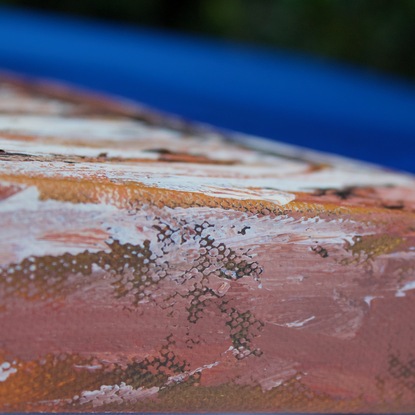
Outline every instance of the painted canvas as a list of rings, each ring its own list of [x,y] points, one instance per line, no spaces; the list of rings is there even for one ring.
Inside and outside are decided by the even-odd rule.
[[[55,85],[3,76],[0,82],[0,411],[93,412],[344,412],[415,413],[415,178],[360,162],[192,124],[148,110],[134,103],[108,99]]]

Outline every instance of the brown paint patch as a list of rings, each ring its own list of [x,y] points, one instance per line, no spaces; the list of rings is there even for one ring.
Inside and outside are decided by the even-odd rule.
[[[36,141],[36,137],[35,137],[31,135],[27,135],[11,133],[8,132],[3,130],[0,130],[0,137],[8,139],[21,141],[30,142]]]
[[[174,162],[187,163],[204,164],[227,165],[233,165],[238,163],[232,160],[214,160],[207,157],[203,155],[192,154],[183,152],[174,152],[170,150],[164,149],[146,149],[144,152],[157,153],[159,156],[157,161],[166,162]]]
[[[23,187],[18,185],[13,184],[11,185],[7,185],[0,182],[0,202],[18,193],[23,190]]]
[[[41,410],[41,408],[58,409],[61,405],[52,404],[54,400],[70,399],[80,391],[99,389],[103,381],[112,383],[115,379],[113,375],[106,373],[101,369],[90,371],[81,368],[87,366],[96,365],[96,359],[83,357],[79,355],[62,353],[58,355],[48,354],[37,361],[22,361],[13,359],[16,373],[11,374],[7,382],[0,383],[0,410],[5,411],[20,411]]]
[[[259,386],[240,386],[233,384],[226,384],[218,386],[204,386],[199,383],[203,380],[203,373],[191,376],[183,382],[162,387],[170,375],[183,372],[188,364],[167,349],[160,349],[160,355],[155,355],[138,362],[133,362],[124,367],[104,368],[102,363],[93,358],[84,358],[78,355],[48,355],[39,362],[18,362],[19,370],[5,388],[0,391],[0,402],[6,397],[8,404],[1,409],[9,411],[76,412],[80,411],[119,412],[289,412],[352,413],[370,412],[383,413],[394,412],[398,409],[402,412],[410,412],[412,407],[398,402],[371,403],[360,397],[349,399],[336,398],[326,393],[314,391],[302,381],[303,374],[299,373],[272,390],[264,393]],[[158,385],[162,389],[156,397],[120,403],[113,399],[102,397],[100,407],[84,402],[82,391],[99,391],[102,385],[118,385],[122,382],[132,386],[147,389]],[[165,367],[165,371],[159,371],[158,363]],[[89,366],[98,366],[93,370],[85,370]],[[25,397],[22,403],[21,396]]]
[[[314,193],[306,194],[301,194],[304,199],[310,201],[328,203],[335,203],[345,207],[354,206],[366,207],[368,209],[374,209],[403,210],[414,213],[415,209],[415,199],[412,195],[412,189],[396,186],[380,186],[378,187],[351,187],[343,189],[317,189]]]
[[[353,239],[353,244],[346,242],[346,250],[350,251],[355,259],[356,262],[366,261],[370,261],[376,258],[377,256],[391,253],[397,251],[404,241],[403,237],[384,234],[377,235],[355,236]]]
[[[384,213],[386,209],[357,206],[345,206],[330,202],[315,203],[302,193],[296,193],[297,199],[283,206],[279,206],[271,202],[252,200],[237,200],[230,198],[221,198],[209,196],[196,192],[186,192],[146,186],[137,182],[133,183],[129,182],[117,184],[97,176],[96,181],[85,180],[33,177],[10,175],[1,175],[0,180],[38,187],[42,200],[54,200],[75,203],[105,203],[112,204],[120,208],[128,208],[139,207],[145,204],[153,205],[160,208],[164,206],[171,207],[205,207],[229,209],[246,212],[256,215],[270,215],[301,214],[305,217],[313,217],[320,214],[321,219],[325,217],[351,214],[358,215],[370,215]],[[388,215],[399,215],[401,211],[388,211]]]

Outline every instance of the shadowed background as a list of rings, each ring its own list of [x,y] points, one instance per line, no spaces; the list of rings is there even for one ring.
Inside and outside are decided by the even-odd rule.
[[[0,67],[31,75],[44,76],[139,100],[149,105],[193,119],[223,127],[374,162],[409,171],[415,171],[413,156],[415,148],[415,2],[410,0],[391,1],[381,0],[353,0],[347,1],[307,0],[136,0],[84,0],[58,1],[25,0],[3,1],[0,13]],[[101,19],[89,21],[84,17]]]

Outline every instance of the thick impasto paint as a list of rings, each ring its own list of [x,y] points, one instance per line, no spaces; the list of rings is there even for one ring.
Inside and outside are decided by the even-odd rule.
[[[118,411],[383,412],[415,412],[415,178],[358,162],[243,136],[226,134],[156,114],[129,103],[118,103],[49,85],[27,84],[3,76],[0,86],[0,411],[92,412]]]

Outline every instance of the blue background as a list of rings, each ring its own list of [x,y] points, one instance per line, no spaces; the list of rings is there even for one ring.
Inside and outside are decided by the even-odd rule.
[[[375,77],[352,67],[324,63],[310,57],[302,57],[269,49],[263,49],[157,31],[9,8],[0,8],[0,68],[31,75],[61,80],[85,87],[137,100],[161,110],[178,114],[189,119],[209,123],[217,126],[369,161],[398,169],[415,172],[415,86],[391,77]]]

